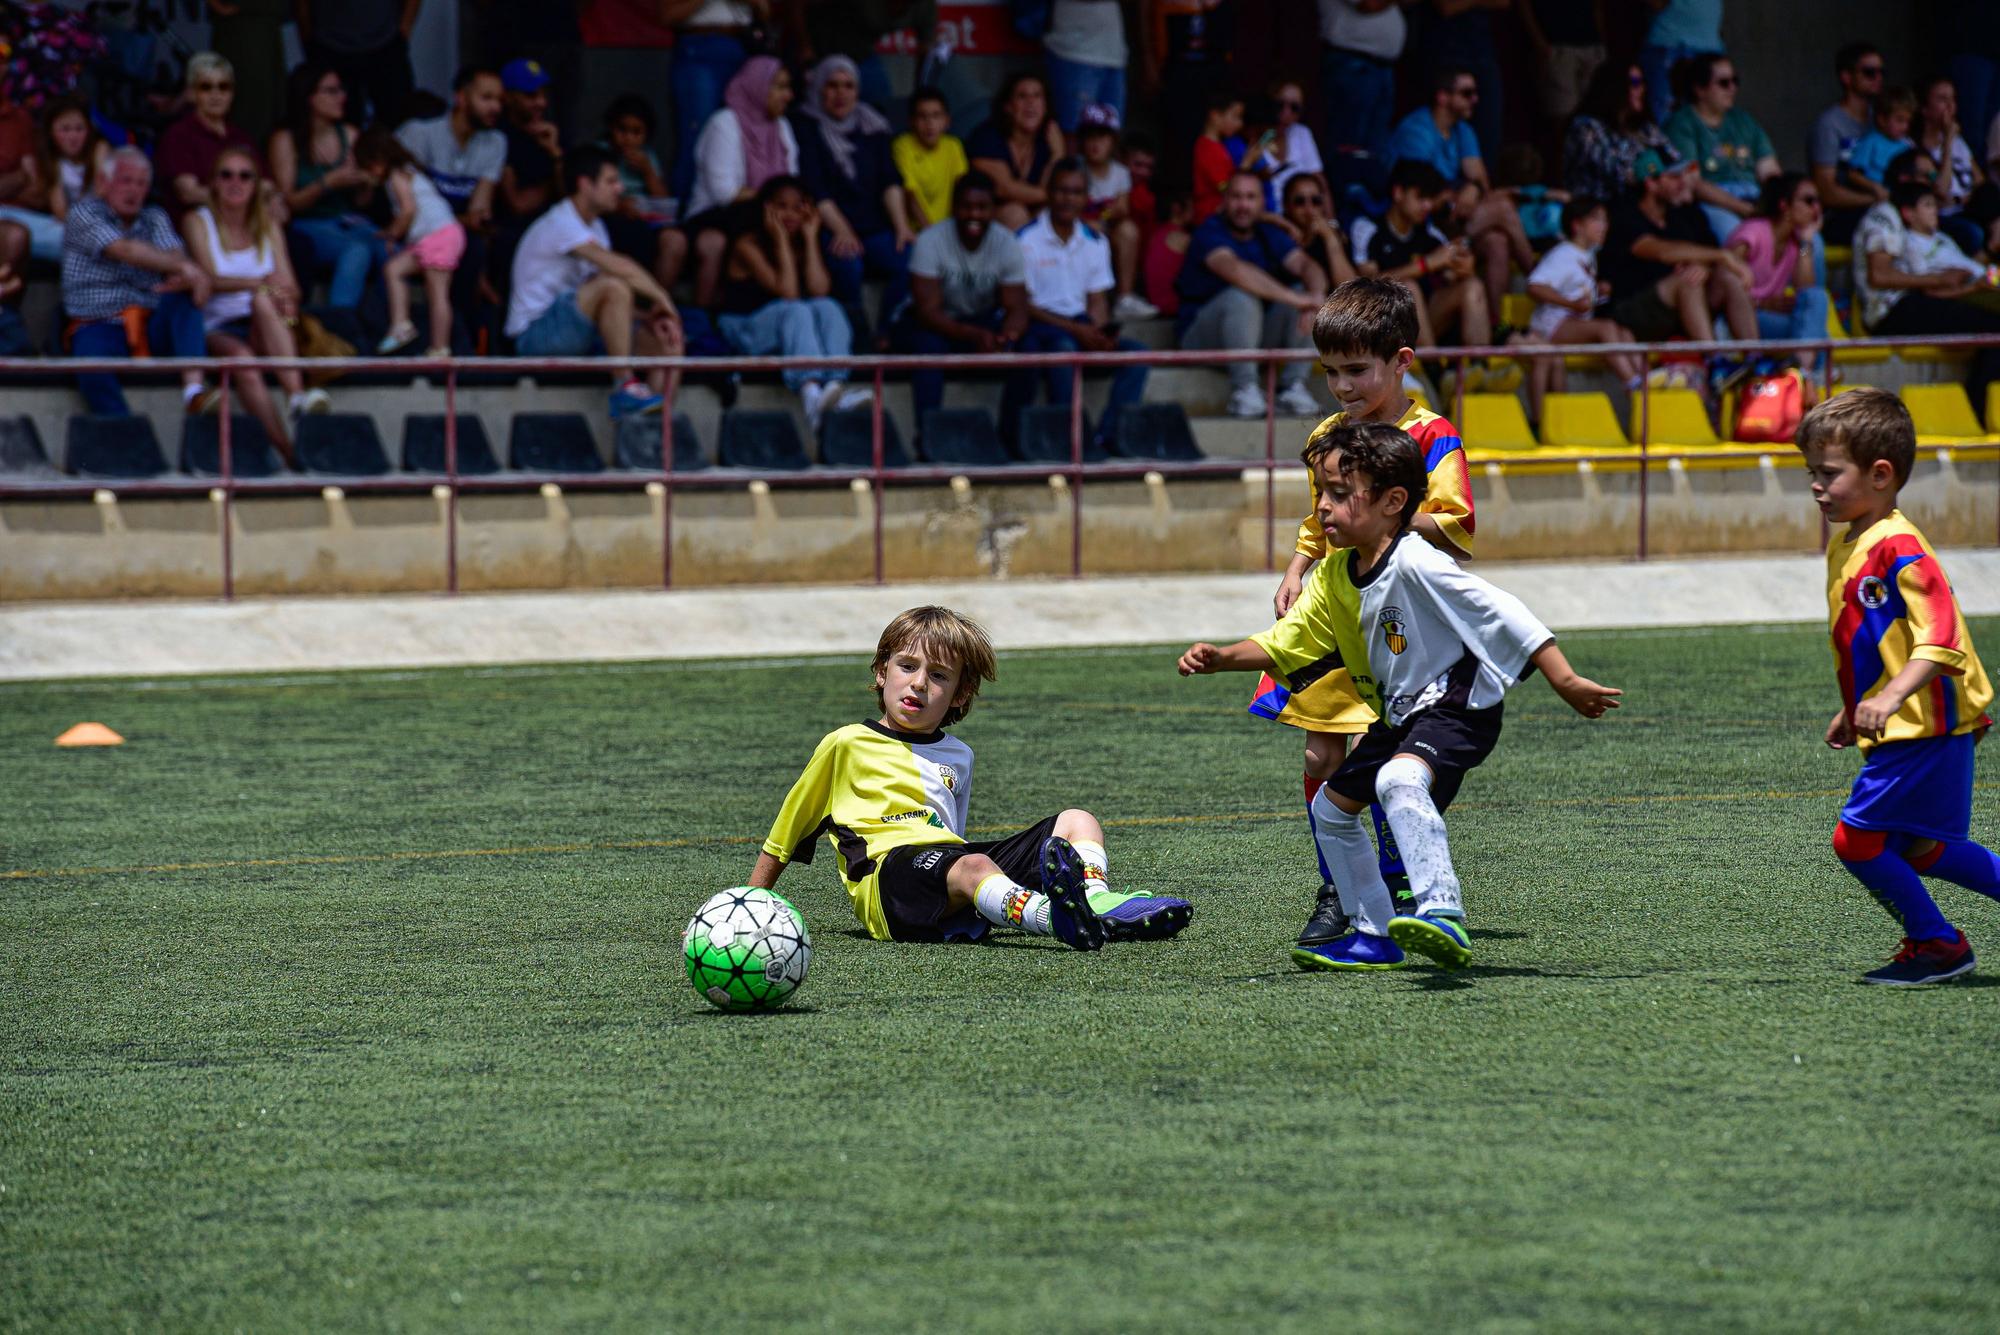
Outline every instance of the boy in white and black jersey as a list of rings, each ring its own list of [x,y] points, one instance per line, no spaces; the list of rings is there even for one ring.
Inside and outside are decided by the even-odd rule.
[[[1318,566],[1288,615],[1266,632],[1225,648],[1198,642],[1178,662],[1182,674],[1263,670],[1281,676],[1338,655],[1379,717],[1314,799],[1315,838],[1355,930],[1333,942],[1294,949],[1300,966],[1351,971],[1402,967],[1407,947],[1455,969],[1471,960],[1460,892],[1441,816],[1469,771],[1485,760],[1499,737],[1504,693],[1531,670],[1540,670],[1563,700],[1590,719],[1616,706],[1620,692],[1575,674],[1549,631],[1517,598],[1485,582],[1412,534],[1410,524],[1427,487],[1422,450],[1407,433],[1387,424],[1350,421],[1329,432],[1306,459],[1321,485],[1316,512],[1331,549]],[[1380,800],[1418,895],[1415,914],[1397,916],[1359,814]]]

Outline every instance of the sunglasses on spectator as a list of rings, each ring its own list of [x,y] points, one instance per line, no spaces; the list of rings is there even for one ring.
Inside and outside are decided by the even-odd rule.
[[[237,170],[223,170],[216,173],[217,179],[224,181],[253,181],[257,179],[255,171],[239,169]]]
[[[233,91],[233,82],[218,82],[204,81],[196,83],[195,88],[197,92],[222,92]]]
[[[1476,86],[1462,86],[1454,89],[1454,96],[1476,99],[1479,95]]]
[[[1631,87],[1643,87],[1645,82],[1644,74],[1635,72],[1628,75],[1628,82]]]
[[[1303,106],[1302,100],[1298,99],[1278,99],[1276,103],[1277,107],[1281,109],[1300,110]]]
[[[1711,79],[1709,86],[1725,88],[1737,87],[1739,82],[1737,76],[1731,75]]]
[[[1885,67],[1881,65],[1864,65],[1856,67],[1854,72],[1858,77],[1869,78],[1878,78],[1884,75]]]
[[[1304,193],[1294,194],[1289,201],[1294,205],[1307,205],[1318,206],[1324,204],[1324,196],[1316,192],[1308,194]]]

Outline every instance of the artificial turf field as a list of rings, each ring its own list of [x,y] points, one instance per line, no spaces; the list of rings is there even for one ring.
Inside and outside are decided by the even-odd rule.
[[[1081,956],[1038,938],[956,947],[880,945],[859,935],[827,852],[781,882],[816,934],[813,974],[788,1011],[744,1018],[711,1012],[682,978],[678,934],[696,903],[743,877],[778,801],[822,732],[864,714],[867,670],[857,659],[0,686],[7,807],[0,844],[0,1325],[38,1329],[619,1328],[649,1330],[1577,1329],[2000,1329],[2000,906],[1948,889],[1943,902],[1994,965],[1957,986],[1905,991],[1857,985],[1900,934],[1834,862],[1826,839],[1856,759],[1819,743],[1835,699],[1821,630],[1569,634],[1578,669],[1628,690],[1628,708],[1590,725],[1533,679],[1513,694],[1505,738],[1449,815],[1478,955],[1468,974],[1303,975],[1286,958],[1316,879],[1298,800],[1299,735],[1244,715],[1248,678],[1176,679],[1170,650],[1015,654],[959,731],[979,752],[974,824],[1000,833],[1073,803],[1106,817],[1115,884],[1185,893],[1199,908],[1182,938]],[[102,719],[131,739],[118,750],[58,752],[49,739],[78,719]],[[1988,755],[1973,833],[2000,837]]]

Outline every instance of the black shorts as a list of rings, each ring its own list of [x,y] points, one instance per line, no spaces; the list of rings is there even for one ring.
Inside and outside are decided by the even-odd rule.
[[[894,941],[931,942],[980,939],[990,926],[972,908],[953,910],[948,897],[947,874],[954,863],[968,854],[982,854],[994,861],[1009,878],[1034,890],[1042,886],[1042,844],[1053,835],[1056,817],[1052,815],[1027,829],[999,840],[960,844],[916,845],[894,848],[882,856],[877,885],[881,906]]]
[[[1660,299],[1656,282],[1630,294],[1616,302],[1607,313],[1611,318],[1631,331],[1637,340],[1644,342],[1664,341],[1684,333],[1680,313]]]
[[[1397,754],[1408,753],[1422,758],[1433,772],[1432,797],[1441,812],[1450,805],[1466,774],[1485,760],[1497,742],[1502,728],[1502,705],[1473,711],[1440,705],[1421,711],[1398,728],[1376,721],[1360,739],[1325,786],[1350,801],[1368,804],[1376,801],[1376,779],[1382,767]]]

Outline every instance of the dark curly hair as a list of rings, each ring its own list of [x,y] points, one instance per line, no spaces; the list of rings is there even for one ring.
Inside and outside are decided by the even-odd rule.
[[[1401,527],[1408,527],[1425,498],[1428,480],[1422,448],[1402,428],[1386,423],[1344,421],[1324,432],[1315,432],[1302,456],[1310,469],[1318,466],[1320,460],[1339,451],[1337,474],[1345,480],[1364,475],[1371,493],[1380,493],[1395,486],[1405,489],[1405,499],[1400,517]]]

